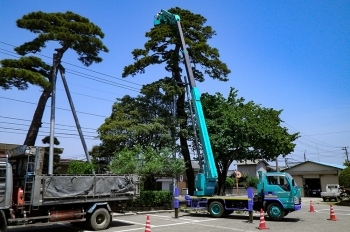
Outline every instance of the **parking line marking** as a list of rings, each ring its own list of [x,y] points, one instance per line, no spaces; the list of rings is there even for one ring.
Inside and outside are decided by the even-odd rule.
[[[180,225],[190,224],[195,225],[201,226],[214,228],[221,229],[225,229],[233,231],[251,232],[253,231],[241,229],[229,227],[217,226],[212,225],[200,224],[203,222],[207,222],[215,220],[219,220],[217,219],[207,219],[205,220],[195,220],[183,222],[167,224],[159,225],[151,225],[151,228],[167,227],[169,226],[170,227]],[[131,231],[144,230],[144,227],[140,228],[135,228],[123,230],[114,231],[117,232],[126,232]],[[145,224],[141,223],[134,222],[125,220],[117,220],[115,221],[120,221],[132,224],[142,225],[145,226]],[[156,215],[160,218],[167,218],[167,216],[162,216]]]
[[[216,218],[210,218],[202,220],[194,219],[179,217],[181,218],[175,218],[170,216],[166,216],[151,214],[150,216],[158,217],[162,219],[175,221],[180,220],[190,221],[195,222],[203,222],[210,221],[219,220]]]
[[[140,223],[126,220],[118,219],[113,219],[113,221],[118,221],[131,224],[141,225],[145,226],[145,223]]]

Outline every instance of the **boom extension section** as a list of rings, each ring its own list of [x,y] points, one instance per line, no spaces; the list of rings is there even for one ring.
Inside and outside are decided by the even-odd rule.
[[[216,183],[218,176],[208,132],[203,112],[202,105],[200,99],[200,94],[198,89],[196,86],[188,52],[186,46],[180,22],[180,17],[165,10],[161,10],[156,16],[154,21],[154,25],[157,26],[163,24],[174,24],[177,26],[179,38],[180,38],[186,71],[190,86],[191,96],[195,110],[196,119],[199,129],[200,136],[201,142],[203,148],[204,164],[204,171],[202,166],[199,172],[196,176],[195,185],[195,189],[194,196],[210,196],[214,195]]]

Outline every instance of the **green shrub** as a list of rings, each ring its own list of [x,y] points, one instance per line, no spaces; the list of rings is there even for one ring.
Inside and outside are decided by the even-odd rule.
[[[342,186],[346,188],[350,188],[350,167],[348,167],[341,171],[341,172],[339,176],[339,182],[340,186]]]
[[[255,187],[256,189],[258,182],[259,184],[259,179],[258,178],[253,176],[254,177],[249,177],[248,180],[248,186],[251,187]]]
[[[93,172],[93,167],[89,162],[75,161],[71,161],[68,166],[68,174],[92,174]]]
[[[226,188],[230,188],[234,187],[235,183],[236,182],[232,179],[234,178],[227,177],[225,183]]]
[[[141,190],[140,195],[136,200],[132,202],[132,205],[137,207],[144,206],[149,206],[153,207],[158,206],[163,206],[171,204],[172,198],[172,192],[168,191],[142,191]]]

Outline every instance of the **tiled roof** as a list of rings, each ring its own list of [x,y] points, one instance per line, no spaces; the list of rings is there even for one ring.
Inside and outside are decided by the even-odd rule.
[[[297,166],[301,165],[308,162],[317,164],[325,166],[327,166],[343,170],[343,169],[347,168],[345,166],[337,164],[333,164],[324,162],[310,161],[307,161],[300,163],[294,166],[290,167],[290,169],[292,169]]]
[[[260,159],[252,161],[250,160],[246,160],[242,162],[237,161],[237,165],[252,165],[260,163],[258,162],[263,162],[268,165],[268,163],[263,159]]]
[[[342,165],[336,164],[334,164],[322,162],[312,161],[308,161],[311,162],[322,165],[327,166],[328,166],[340,169],[344,169],[347,167]]]

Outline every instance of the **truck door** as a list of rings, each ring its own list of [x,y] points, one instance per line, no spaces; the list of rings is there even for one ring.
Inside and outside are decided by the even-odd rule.
[[[284,177],[286,176],[276,175],[270,175],[268,176],[267,177],[267,190],[266,188],[268,194],[271,193],[275,195],[281,202],[284,206],[286,208],[292,207],[294,204],[294,198],[291,190],[291,186],[289,181]]]

